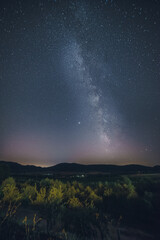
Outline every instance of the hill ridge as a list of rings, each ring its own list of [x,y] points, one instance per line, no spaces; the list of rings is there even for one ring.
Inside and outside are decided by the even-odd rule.
[[[14,162],[0,161],[0,170],[4,167],[10,168],[9,169],[12,174],[35,173],[63,173],[89,173],[93,172],[94,173],[127,173],[136,173],[140,172],[145,173],[159,173],[160,171],[160,166],[158,165],[152,167],[150,166],[141,165],[137,164],[117,165],[111,164],[88,164],[72,163],[68,163],[66,162],[57,164],[53,166],[47,167],[40,167],[32,165],[23,165],[16,162]]]

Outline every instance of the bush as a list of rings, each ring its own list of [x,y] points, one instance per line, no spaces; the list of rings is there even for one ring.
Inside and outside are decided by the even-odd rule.
[[[16,186],[15,180],[11,177],[7,178],[7,179],[3,181],[2,185],[3,201],[8,202],[15,202],[20,200],[21,199],[21,195],[17,187]]]
[[[48,197],[48,201],[49,203],[53,203],[57,202],[58,203],[62,202],[63,198],[63,194],[62,189],[60,184],[59,188],[53,187],[50,189]]]
[[[37,193],[36,184],[35,186],[27,185],[22,189],[22,200],[24,200],[26,202],[32,202],[36,199],[37,195]]]
[[[72,198],[70,198],[68,202],[68,206],[72,208],[78,208],[83,207],[83,206],[79,199],[74,197]]]

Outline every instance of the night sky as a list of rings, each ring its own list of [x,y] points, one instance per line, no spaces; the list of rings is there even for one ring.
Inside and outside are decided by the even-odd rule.
[[[78,0],[14,0],[0,2],[0,159],[16,161],[20,163],[48,166],[63,162],[96,163],[129,164],[135,163],[149,165],[160,164],[160,4],[158,0]]]

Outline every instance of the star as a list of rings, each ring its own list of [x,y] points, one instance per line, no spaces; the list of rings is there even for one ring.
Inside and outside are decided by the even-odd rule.
[[[146,163],[155,164],[159,163],[159,141],[160,137],[159,124],[160,115],[159,106],[160,99],[159,88],[159,66],[158,55],[160,51],[159,40],[159,11],[157,1],[144,5],[134,0],[128,1],[124,8],[118,1],[109,0],[95,1],[91,4],[87,1],[79,1],[69,0],[67,10],[64,1],[55,0],[49,1],[41,1],[38,5],[33,3],[32,7],[22,0],[20,6],[17,0],[15,4],[0,4],[3,13],[0,20],[3,24],[0,48],[1,55],[0,66],[3,70],[0,75],[0,98],[1,102],[0,115],[0,158],[27,158],[36,159],[43,164],[43,159],[49,159],[48,164],[58,163],[62,159],[68,159],[72,156],[77,156],[85,151],[85,157],[96,156],[98,163],[104,156],[107,161],[111,156],[115,159],[128,159],[128,155],[141,160],[148,158]],[[31,145],[29,140],[34,137],[35,141]],[[80,159],[75,157],[74,162]],[[137,153],[142,152],[137,158]]]

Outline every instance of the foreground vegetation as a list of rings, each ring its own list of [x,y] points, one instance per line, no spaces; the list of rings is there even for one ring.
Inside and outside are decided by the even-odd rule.
[[[131,177],[119,176],[108,180],[106,176],[101,179],[102,181],[96,180],[88,181],[87,179],[70,181],[64,180],[55,180],[47,178],[39,180],[31,179],[25,181],[16,181],[10,176],[1,182],[0,191],[0,235],[2,240],[5,239],[9,240],[16,239],[44,239],[80,239],[120,239],[120,227],[125,226],[141,229],[146,232],[150,232],[157,240],[159,236],[159,231],[160,207],[159,203],[160,197],[160,177],[155,175],[151,176],[132,176]]]

